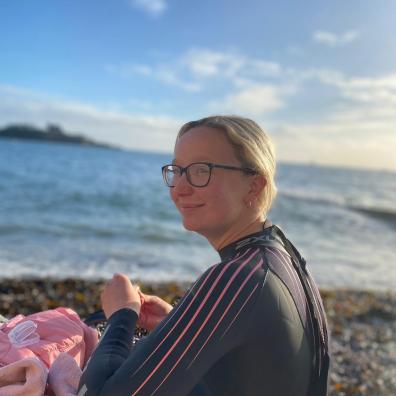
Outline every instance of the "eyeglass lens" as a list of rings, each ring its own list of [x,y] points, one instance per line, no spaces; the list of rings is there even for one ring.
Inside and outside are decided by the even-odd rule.
[[[196,164],[191,164],[186,168],[187,178],[190,184],[197,187],[201,186],[205,186],[209,181],[211,173],[211,168],[206,164],[202,164],[198,163]],[[165,179],[168,186],[174,186],[178,181],[181,176],[181,168],[177,166],[169,166],[165,168]]]

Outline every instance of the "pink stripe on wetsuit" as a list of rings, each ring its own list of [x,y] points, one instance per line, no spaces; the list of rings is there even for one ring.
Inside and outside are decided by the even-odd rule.
[[[203,274],[166,319],[146,338],[132,348],[130,342],[138,317],[133,310],[123,309],[113,314],[109,321],[106,332],[82,376],[79,396],[132,396],[161,395],[184,396],[219,395],[258,396],[263,394],[285,396],[305,395],[311,371],[312,359],[310,348],[311,319],[304,295],[291,266],[268,249],[253,245],[236,250],[236,242],[220,252],[223,261],[210,268]],[[298,373],[288,383],[287,378],[294,372]],[[276,271],[286,278],[277,276]],[[308,315],[299,315],[303,311]]]

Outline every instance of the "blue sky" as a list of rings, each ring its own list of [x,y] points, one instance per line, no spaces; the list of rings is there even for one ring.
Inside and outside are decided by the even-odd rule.
[[[0,0],[0,127],[15,122],[44,126],[48,123],[57,123],[69,131],[82,133],[95,139],[141,150],[172,151],[176,131],[185,121],[216,113],[240,114],[257,120],[274,139],[279,158],[284,161],[365,167],[396,170],[396,2],[391,0],[365,1],[325,1],[199,0],[135,0],[91,1],[52,0],[18,1]]]

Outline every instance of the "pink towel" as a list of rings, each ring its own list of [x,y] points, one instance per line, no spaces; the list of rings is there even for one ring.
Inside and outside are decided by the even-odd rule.
[[[82,374],[82,371],[75,361],[71,356],[66,353],[61,353],[52,365],[49,371],[48,378],[48,384],[54,395],[59,396],[75,396],[77,392],[79,381]]]
[[[0,368],[0,396],[43,396],[45,390],[48,372],[47,368],[43,364],[38,358],[26,358]]]
[[[98,332],[84,324],[79,317],[73,310],[66,308],[58,308],[53,310],[40,312],[26,317],[19,315],[0,326],[0,396],[41,396],[45,395],[58,396],[75,396],[83,368],[98,342]],[[15,330],[19,335],[14,337]],[[23,343],[25,339],[29,343]],[[46,390],[47,378],[48,386]]]
[[[83,368],[98,341],[98,335],[97,331],[85,325],[74,311],[68,308],[57,308],[57,309],[40,312],[25,317],[21,315],[16,316],[8,322],[0,326],[0,364],[9,364],[22,359],[36,356],[49,368],[61,352],[66,352],[74,358],[79,367]],[[19,348],[14,346],[10,341],[8,335],[13,328],[28,320],[33,321],[37,326],[36,332],[39,334],[39,341],[30,345]]]

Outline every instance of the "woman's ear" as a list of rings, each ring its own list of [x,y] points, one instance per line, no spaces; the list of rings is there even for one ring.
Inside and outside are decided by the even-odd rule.
[[[266,177],[262,175],[254,175],[252,178],[250,185],[251,189],[250,193],[253,196],[257,199],[261,194],[265,187],[266,187],[267,183]]]
[[[251,177],[248,194],[246,196],[244,200],[246,207],[250,208],[255,205],[253,204],[258,201],[259,198],[267,184],[267,181],[264,175],[256,175]]]

